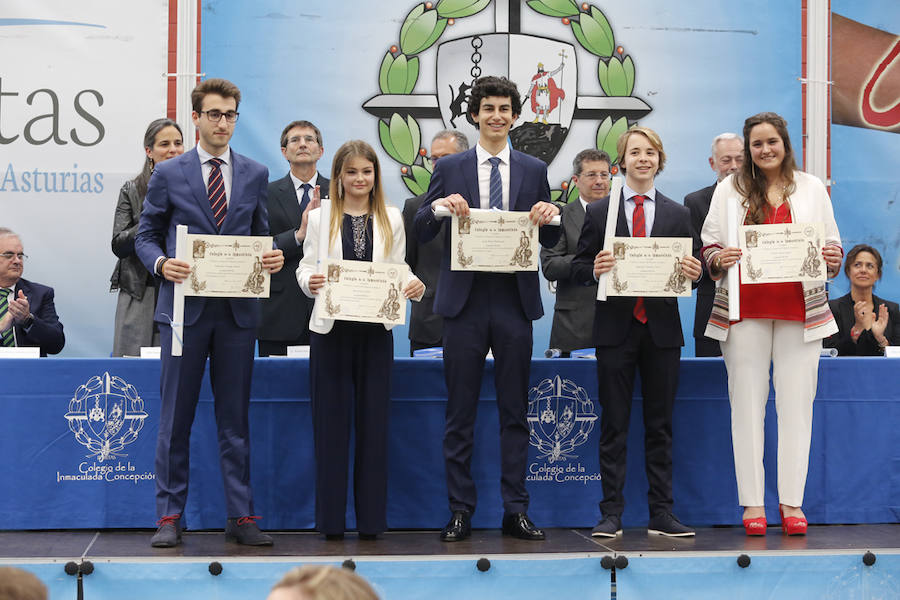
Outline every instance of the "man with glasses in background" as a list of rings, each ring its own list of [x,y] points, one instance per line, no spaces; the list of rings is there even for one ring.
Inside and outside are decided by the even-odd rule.
[[[39,347],[41,356],[60,353],[65,343],[63,328],[55,309],[53,288],[23,279],[25,256],[20,237],[13,231],[7,228],[0,228],[0,347]]]
[[[264,166],[233,151],[229,145],[238,118],[239,88],[225,79],[209,79],[198,84],[191,94],[193,122],[199,134],[199,145],[195,149],[157,165],[150,180],[135,245],[137,255],[150,273],[162,278],[155,316],[160,326],[161,350],[161,398],[156,464],[158,530],[150,542],[153,547],[174,547],[181,542],[182,521],[188,490],[190,433],[206,363],[209,358],[227,513],[225,540],[253,546],[272,545],[272,538],[258,530],[250,485],[249,400],[256,334],[260,318],[259,302],[254,298],[187,297],[184,301],[182,356],[171,356],[174,283],[183,281],[192,273],[190,263],[173,258],[176,248],[176,226],[184,223],[192,234],[269,235],[266,199],[268,172]],[[282,268],[285,259],[280,248],[263,252],[262,267],[274,274]]]
[[[549,281],[556,282],[556,299],[549,345],[551,349],[559,349],[563,358],[569,358],[571,351],[594,347],[592,334],[597,288],[597,284],[583,285],[571,279],[572,261],[576,252],[585,217],[586,208],[591,203],[608,196],[610,189],[610,173],[611,159],[607,153],[596,149],[585,149],[577,154],[573,162],[573,181],[578,187],[579,199],[568,204],[561,210],[561,235],[558,243],[552,248],[542,248],[540,253],[543,276]]]
[[[417,237],[414,224],[415,215],[425,199],[425,194],[407,200],[402,211],[406,237],[406,261],[412,271],[426,286],[425,294],[421,301],[412,303],[409,327],[410,357],[416,350],[442,346],[442,328],[443,318],[433,312],[434,297],[439,275],[441,258],[443,253],[443,236],[438,235],[428,242],[420,243]],[[467,150],[470,143],[463,132],[446,128],[433,136],[430,151],[431,162],[435,165],[441,158]]]
[[[275,246],[284,252],[285,267],[271,278],[270,297],[262,300],[262,315],[258,333],[260,356],[286,356],[288,346],[309,345],[309,320],[315,302],[301,292],[295,274],[303,254],[303,245],[306,235],[309,212],[320,205],[314,197],[315,187],[319,186],[321,198],[329,197],[329,180],[317,172],[317,162],[323,155],[322,135],[319,129],[309,121],[300,120],[289,123],[283,130],[280,141],[282,154],[290,165],[290,170],[285,177],[269,183],[267,205],[270,230],[274,238]]]

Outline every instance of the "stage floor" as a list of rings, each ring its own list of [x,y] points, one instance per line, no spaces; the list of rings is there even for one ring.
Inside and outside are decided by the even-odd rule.
[[[343,541],[328,541],[315,532],[271,532],[276,543],[273,547],[253,548],[225,542],[222,531],[185,531],[182,545],[172,549],[150,548],[151,530],[98,530],[0,531],[0,562],[36,559],[64,560],[81,559],[188,559],[242,560],[266,558],[281,559],[288,557],[315,559],[398,557],[422,558],[437,557],[444,559],[489,556],[526,558],[530,555],[624,555],[643,556],[673,553],[681,555],[702,554],[751,554],[786,553],[794,555],[813,554],[839,554],[887,551],[893,553],[900,552],[900,524],[849,525],[810,526],[807,536],[789,537],[782,535],[779,526],[770,526],[766,536],[748,538],[740,527],[698,528],[695,538],[670,538],[648,535],[645,529],[626,529],[623,536],[614,540],[591,538],[589,529],[550,529],[544,542],[528,542],[503,536],[499,530],[475,530],[470,540],[454,543],[441,542],[437,531],[390,531],[374,541],[362,541],[353,533],[348,533]]]

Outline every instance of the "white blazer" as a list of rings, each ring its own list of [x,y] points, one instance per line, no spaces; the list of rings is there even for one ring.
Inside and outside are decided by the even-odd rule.
[[[399,209],[389,206],[387,212],[391,227],[392,245],[390,255],[385,256],[384,251],[385,232],[379,226],[378,221],[373,219],[373,230],[374,236],[372,261],[399,264],[405,264],[406,241],[402,215]],[[303,293],[309,297],[314,298],[317,305],[321,300],[321,295],[313,295],[309,288],[310,277],[316,273],[316,264],[320,232],[319,223],[320,208],[309,211],[307,233],[303,246],[303,257],[296,271],[296,278]],[[319,323],[311,315],[309,325],[310,330],[322,334],[330,332],[334,323],[334,319],[324,319]],[[341,230],[329,248],[328,258],[343,259],[343,248]],[[409,269],[407,282],[419,279]],[[383,324],[387,330],[393,329],[394,324]],[[328,235],[327,230],[323,235]]]
[[[841,246],[840,234],[834,217],[832,204],[825,185],[817,177],[801,171],[793,171],[795,190],[789,198],[792,223],[809,222],[822,222],[824,226],[824,244]],[[828,305],[825,284],[818,282],[803,282],[806,315],[803,341],[810,342],[827,337],[837,332],[838,328]],[[702,229],[701,236],[704,247],[715,245],[722,247],[727,246],[727,203],[730,197],[741,198],[734,186],[734,175],[730,175],[717,185],[711,201],[710,208]],[[730,324],[728,320],[727,273],[717,281],[716,294],[713,310],[705,332],[705,336],[722,341],[726,341]],[[744,222],[747,212],[746,207],[740,214],[740,223]],[[709,260],[712,255],[710,251],[705,258]]]

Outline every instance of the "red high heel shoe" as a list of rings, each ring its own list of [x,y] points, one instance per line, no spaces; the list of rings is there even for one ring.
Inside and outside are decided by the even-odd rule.
[[[783,508],[779,507],[782,524],[781,524],[783,535],[794,536],[806,535],[808,527],[808,523],[807,519],[800,517],[784,517]]]
[[[761,516],[753,519],[743,519],[743,525],[747,536],[765,536],[767,529],[767,521],[765,516]]]

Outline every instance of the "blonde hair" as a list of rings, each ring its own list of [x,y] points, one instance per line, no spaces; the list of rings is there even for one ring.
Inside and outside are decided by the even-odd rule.
[[[351,570],[324,565],[308,565],[300,567],[296,567],[287,572],[280,581],[273,586],[272,591],[282,588],[292,590],[302,595],[303,599],[318,600],[379,600],[378,596],[368,582]]]
[[[660,136],[653,130],[645,126],[634,125],[625,132],[618,138],[616,146],[617,154],[617,160],[622,173],[626,172],[625,165],[625,154],[627,147],[627,143],[631,136],[636,134],[640,134],[647,138],[653,148],[657,151],[659,160],[656,175],[662,172],[666,161],[666,156]]]
[[[374,182],[369,199],[369,214],[374,215],[377,225],[384,233],[384,254],[389,255],[392,249],[393,237],[390,232],[392,231],[382,187],[379,161],[374,149],[367,142],[360,140],[352,140],[343,144],[336,153],[333,160],[329,194],[332,202],[332,207],[329,231],[329,248],[339,234],[343,221],[344,192],[341,180],[345,165],[351,158],[360,157],[371,162],[374,167]]]
[[[47,600],[48,596],[47,588],[35,574],[15,567],[0,567],[0,600]]]

